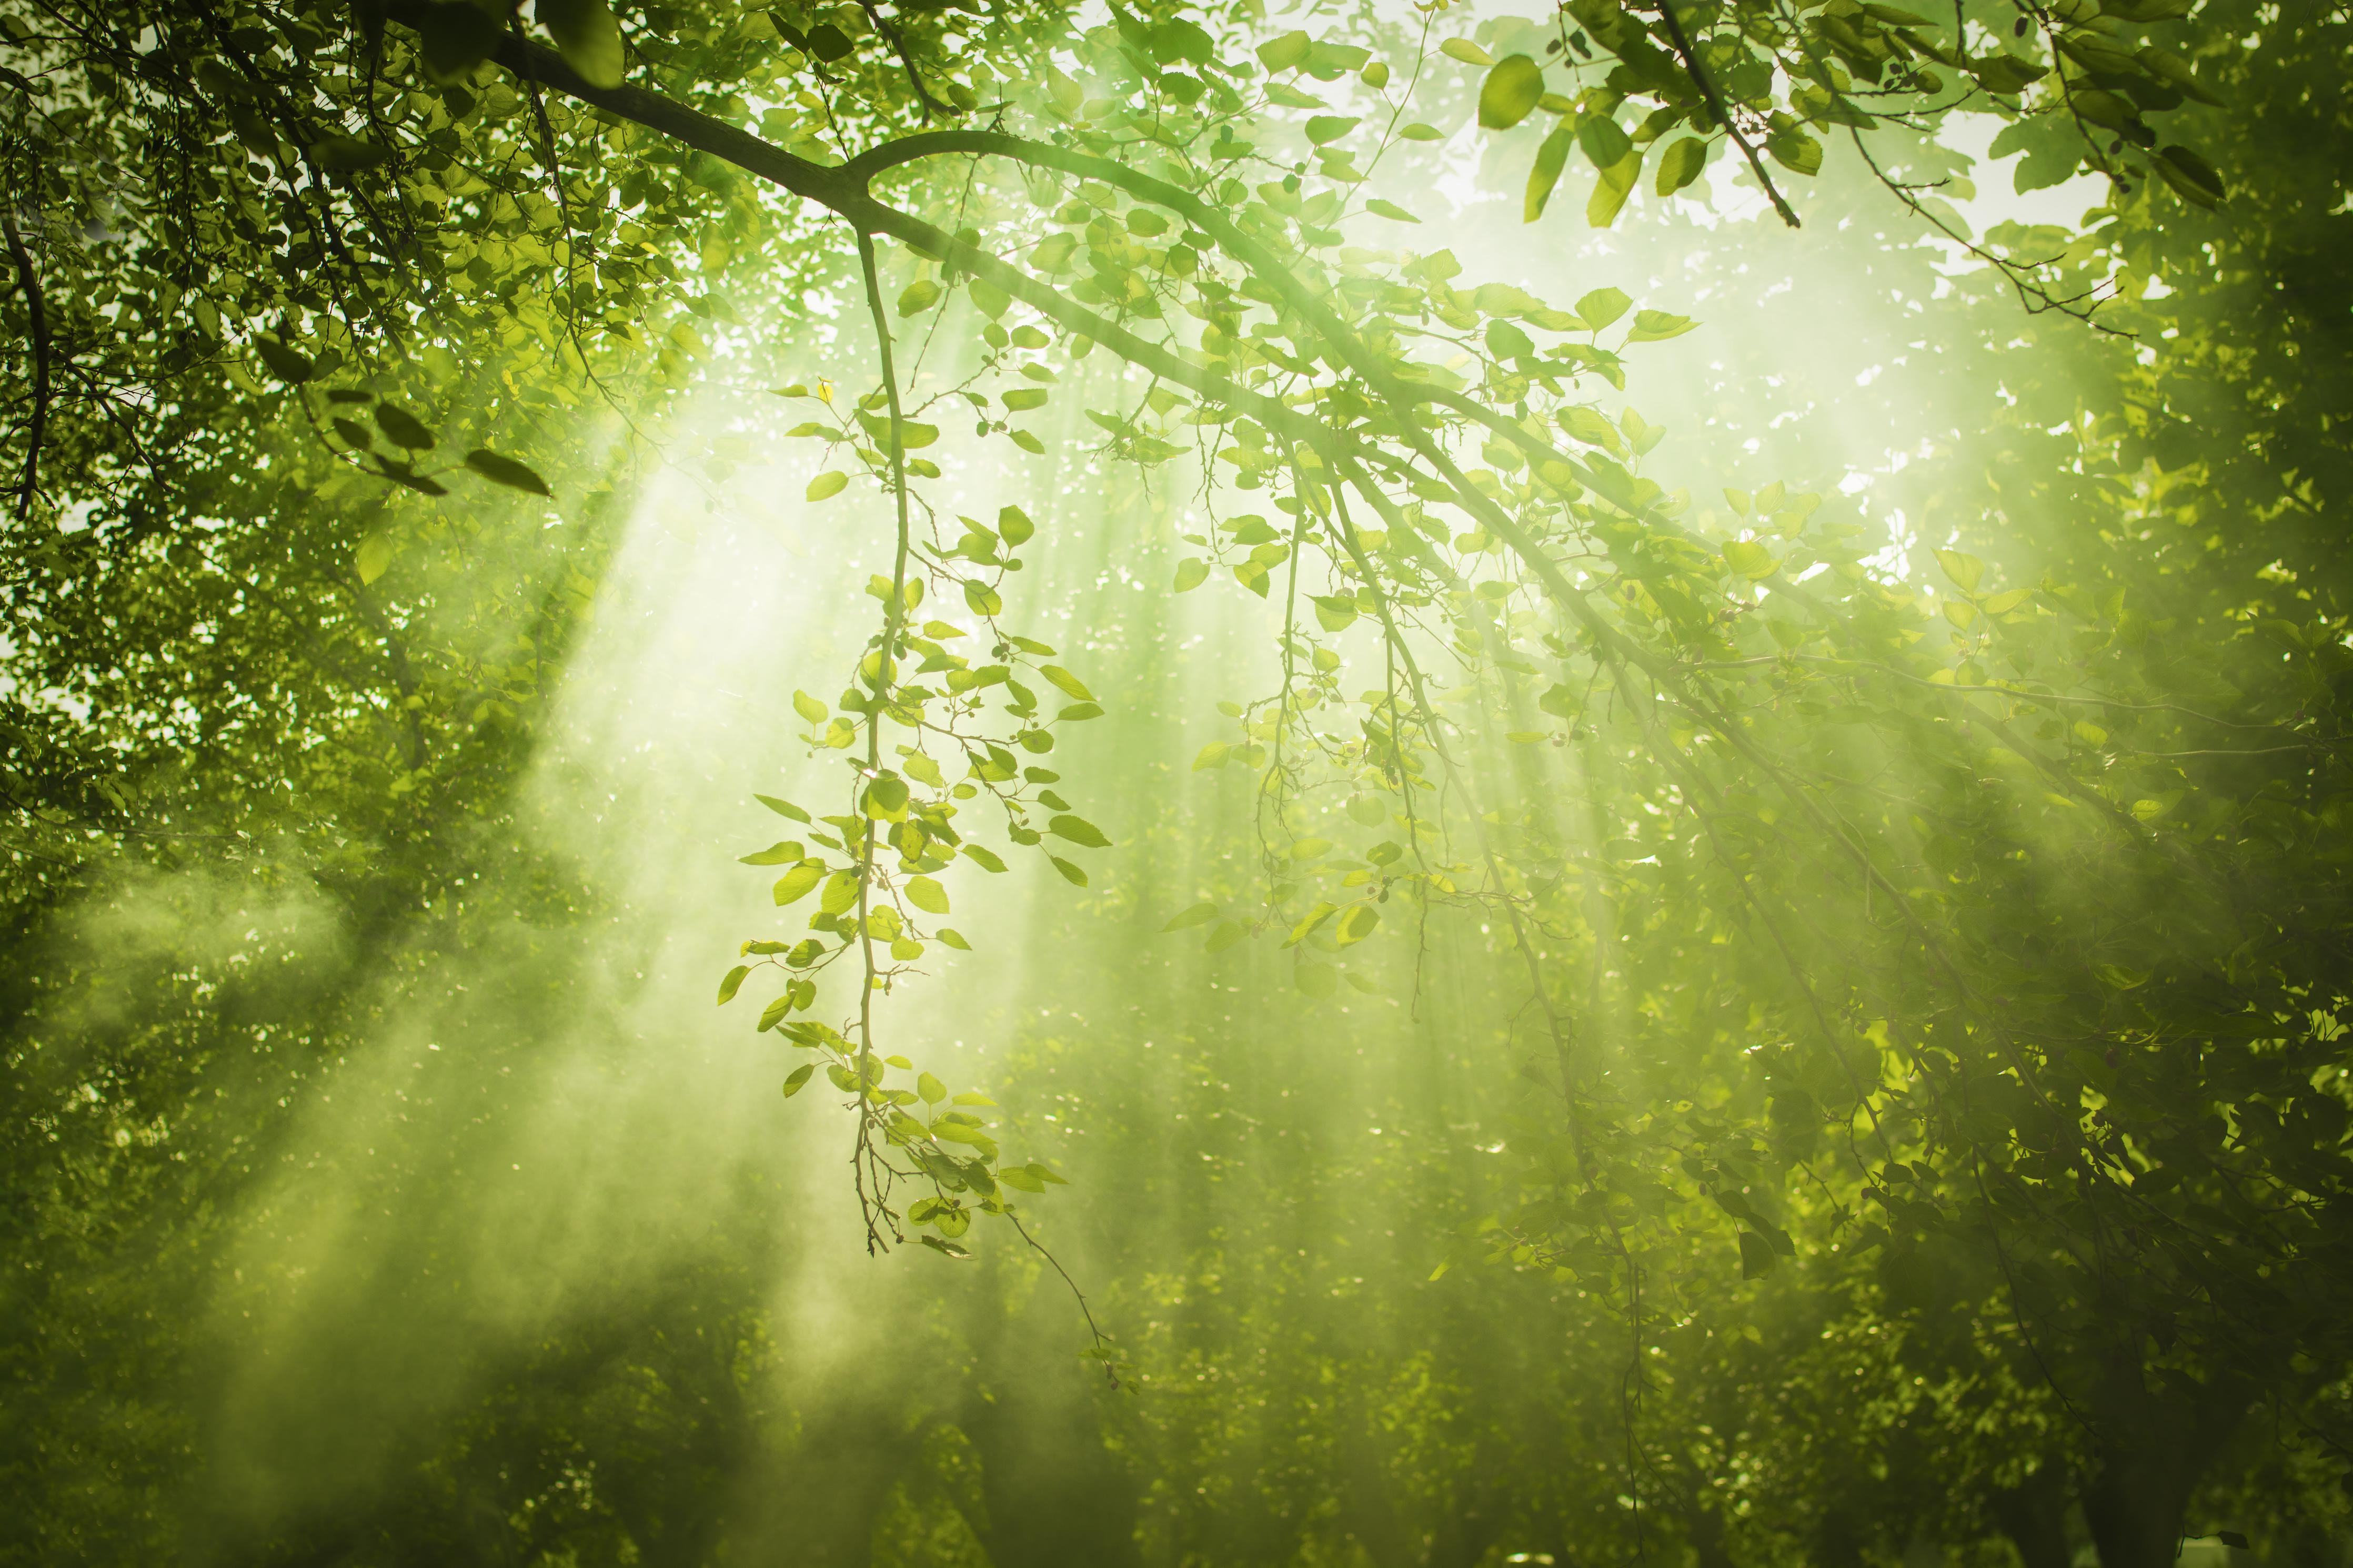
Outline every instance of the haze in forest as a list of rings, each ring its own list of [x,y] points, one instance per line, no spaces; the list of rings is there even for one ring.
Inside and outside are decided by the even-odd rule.
[[[2342,1568],[2347,1534],[2344,586],[2346,19],[2219,0],[1964,7],[1653,5],[1003,15],[920,7],[342,6],[1,9],[10,217],[8,625],[0,630],[10,835],[5,1400],[0,1561],[1399,1568],[1670,1563],[1701,1568]],[[970,132],[1006,137],[832,194],[839,148]]]

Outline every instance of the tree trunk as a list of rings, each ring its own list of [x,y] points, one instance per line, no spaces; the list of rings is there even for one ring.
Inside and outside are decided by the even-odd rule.
[[[1988,1510],[1998,1529],[2016,1548],[2023,1568],[2070,1568],[2071,1555],[2065,1534],[2065,1517],[2069,1500],[2068,1476],[2063,1462],[2053,1457],[2045,1458],[2019,1486],[1997,1490],[1989,1500]]]
[[[2113,1357],[2096,1394],[2095,1468],[2084,1492],[2083,1506],[2103,1568],[2171,1568],[2177,1558],[2190,1494],[2242,1417],[2250,1401],[2244,1386],[2230,1382],[2203,1385],[2193,1391],[2152,1388],[2137,1352]]]

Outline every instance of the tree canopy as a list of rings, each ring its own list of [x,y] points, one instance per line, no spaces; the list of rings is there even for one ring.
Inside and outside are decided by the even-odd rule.
[[[1966,0],[1932,16],[1852,0],[1572,0],[1533,17],[1455,8],[1050,7],[34,0],[0,8],[0,150],[8,176],[6,613],[8,1354],[13,1556],[111,1562],[171,1543],[241,1560],[1103,1563],[1891,1562],[1916,1550],[2154,1568],[2208,1533],[2284,1563],[2341,1556],[2348,1468],[2348,300],[2344,12],[2214,0]],[[622,1039],[649,1004],[605,961],[680,888],[744,921],[742,861],[772,889],[740,946],[687,959],[730,1059],[757,1052],[759,1142],[848,1153],[818,1187],[721,1151],[696,1175],[684,1110],[633,1121],[638,1057],[548,1077],[567,1037]],[[680,669],[594,651],[645,604],[628,563],[666,484],[716,497],[752,475],[763,506],[823,520],[812,593],[780,611],[749,543],[701,618],[786,618],[787,662]],[[1685,411],[1644,390],[1659,357],[1770,302],[1796,231],[1852,272],[1852,317],[1774,330],[1889,334],[1885,381],[1798,394],[1808,353]],[[651,873],[627,858],[686,786],[601,755],[587,691],[658,706],[725,694],[757,801]],[[500,1140],[557,1124],[583,1249],[660,1232],[607,1280],[500,1203]],[[860,1246],[931,1304],[826,1331],[776,1307],[774,1281]],[[1853,402],[1884,411],[1880,472],[1764,471]],[[1685,252],[1679,279],[1591,276],[1580,237],[1652,224]],[[1575,286],[1556,298],[1473,239],[1491,189]],[[2010,159],[2013,197],[2093,192],[2079,222],[1984,220],[1971,169]],[[508,1296],[454,1261],[442,1214],[521,1242]],[[1162,632],[1212,628],[1201,686]],[[780,1405],[788,1353],[823,1374]]]

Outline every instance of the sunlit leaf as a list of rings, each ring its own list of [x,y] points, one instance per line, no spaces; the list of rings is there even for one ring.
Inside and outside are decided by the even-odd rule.
[[[1291,69],[1306,61],[1314,42],[1304,31],[1294,30],[1259,45],[1255,51],[1260,61],[1270,73]]]
[[[1524,197],[1523,222],[1534,223],[1542,216],[1566,166],[1568,153],[1576,138],[1566,125],[1556,127],[1541,143],[1530,172]]]
[[[371,533],[362,541],[355,553],[354,563],[362,584],[371,584],[382,576],[395,557],[396,548],[389,536],[379,531]]]
[[[534,16],[552,34],[565,60],[592,87],[610,89],[622,83],[625,61],[623,41],[617,21],[605,0],[535,0]]]
[[[822,861],[809,860],[796,866],[776,881],[773,889],[773,900],[777,907],[784,907],[797,901],[817,887],[826,875],[826,867]]]
[[[1622,291],[1614,288],[1601,288],[1590,291],[1579,299],[1575,307],[1575,312],[1587,328],[1596,331],[1608,327],[1622,316],[1632,304],[1630,298]]]
[[[1050,817],[1048,830],[1058,837],[1088,847],[1106,848],[1111,847],[1111,841],[1092,824],[1074,816],[1064,814]]]
[[[1626,340],[1629,343],[1665,341],[1694,330],[1698,323],[1691,318],[1651,310],[1644,310],[1637,312],[1634,324]]]
[[[1515,126],[1534,110],[1544,90],[1543,68],[1527,54],[1513,54],[1493,66],[1482,84],[1478,103],[1478,121],[1482,127],[1500,130]]]
[[[1707,161],[1711,143],[1698,137],[1683,137],[1669,144],[1662,154],[1655,178],[1655,191],[1662,196],[1671,195],[1691,184],[1699,178]]]

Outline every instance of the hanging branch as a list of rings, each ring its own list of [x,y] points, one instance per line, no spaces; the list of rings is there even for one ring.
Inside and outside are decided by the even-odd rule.
[[[1660,10],[1674,47],[1689,75],[1701,90],[1711,110],[1745,158],[1771,203],[1787,226],[1793,228],[1801,227],[1799,218],[1777,188],[1756,151],[1738,128],[1713,80],[1683,28],[1672,0],[1659,0]]]
[[[29,424],[24,471],[18,487],[17,510],[20,521],[29,521],[37,489],[39,458],[44,442],[51,394],[50,365],[52,344],[42,287],[33,262],[23,241],[15,215],[0,215],[0,224],[20,286],[26,292],[28,310],[33,376],[33,405]]]

